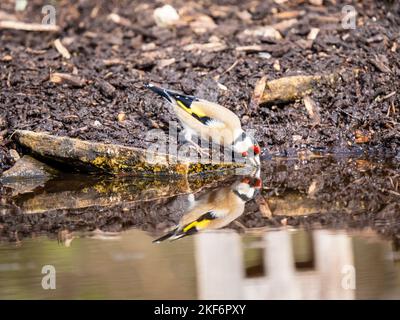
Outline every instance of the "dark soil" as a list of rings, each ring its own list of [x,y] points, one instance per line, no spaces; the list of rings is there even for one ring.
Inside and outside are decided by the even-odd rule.
[[[280,5],[272,1],[172,1],[173,6],[186,16],[178,27],[162,28],[155,25],[152,12],[160,3],[147,1],[88,1],[55,1],[59,33],[45,33],[5,30],[0,30],[0,171],[13,165],[8,149],[16,147],[10,138],[14,129],[28,129],[90,140],[144,146],[146,131],[157,127],[167,132],[169,121],[176,119],[168,112],[165,103],[143,88],[143,83],[149,81],[220,103],[235,111],[242,118],[243,127],[256,129],[256,136],[265,152],[294,155],[301,149],[314,149],[338,152],[369,150],[385,155],[397,155],[400,144],[400,101],[398,92],[400,84],[400,5],[387,1],[325,1],[322,7],[311,6],[304,0],[289,1]],[[316,125],[311,122],[301,101],[278,106],[257,106],[251,101],[255,83],[264,75],[271,79],[300,74],[327,74],[333,72],[341,74],[341,78],[334,86],[323,84],[311,94],[320,109],[321,122]],[[244,37],[240,35],[244,30],[281,22],[283,12],[302,11],[291,26],[281,29],[282,39]],[[17,14],[19,21],[42,22],[41,8],[48,1],[29,1],[28,9]],[[49,76],[52,72],[74,73],[86,81],[82,87],[50,83]],[[340,24],[342,6],[353,3],[357,11],[357,29],[345,31]],[[184,51],[186,44],[214,42],[216,37],[226,44],[226,49],[218,52]],[[200,13],[213,19],[217,28],[195,33],[187,17],[194,19]],[[256,44],[269,45],[271,56],[236,51],[238,46]],[[72,56],[70,60],[63,59],[52,43],[57,38],[62,39]],[[14,1],[1,1],[0,10],[13,14]],[[313,27],[321,29],[315,41],[307,44],[307,35]],[[109,19],[109,13],[116,13],[127,19],[117,24]],[[118,122],[117,116],[122,112],[126,114],[126,121]],[[216,79],[228,89],[224,90],[217,84]],[[173,57],[174,63],[164,66]]]

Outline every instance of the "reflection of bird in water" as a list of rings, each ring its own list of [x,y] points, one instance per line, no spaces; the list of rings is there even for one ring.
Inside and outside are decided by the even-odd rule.
[[[192,199],[187,211],[181,219],[179,223],[174,229],[153,242],[160,242],[167,239],[174,240],[190,235],[202,230],[213,229],[219,229],[229,224],[243,214],[246,202],[253,198],[257,190],[261,188],[262,184],[261,179],[257,177],[245,177],[233,183],[232,185],[208,192],[202,196],[197,200]]]

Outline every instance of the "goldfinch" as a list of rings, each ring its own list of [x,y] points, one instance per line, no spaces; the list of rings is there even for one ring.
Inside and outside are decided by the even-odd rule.
[[[162,97],[171,105],[173,110],[180,121],[184,129],[184,137],[186,141],[192,142],[192,136],[198,136],[208,142],[210,138],[216,143],[230,148],[236,153],[249,160],[252,165],[260,167],[260,153],[261,149],[255,139],[249,135],[242,129],[240,121],[237,115],[230,110],[218,104],[195,97],[172,91],[150,84],[145,84],[146,87]]]
[[[229,224],[243,214],[246,202],[253,198],[257,190],[261,188],[262,183],[260,178],[256,177],[246,177],[233,183],[232,185],[208,192],[202,196],[197,201],[192,198],[188,209],[181,219],[177,226],[163,236],[153,241],[158,243],[168,239],[171,240],[176,240],[186,236],[191,235],[203,230],[210,229],[219,229]]]

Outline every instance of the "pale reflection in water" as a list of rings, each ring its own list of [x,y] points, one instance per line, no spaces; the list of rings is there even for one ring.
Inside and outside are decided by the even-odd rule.
[[[75,239],[69,247],[62,246],[56,240],[43,237],[25,240],[19,248],[9,242],[0,244],[0,298],[30,298],[49,299],[62,298],[83,299],[107,298],[154,299],[352,299],[377,298],[400,298],[400,263],[389,241],[380,240],[373,232],[367,230],[356,235],[350,235],[340,231],[336,232],[325,230],[306,231],[285,229],[247,234],[240,234],[227,229],[204,232],[178,241],[155,245],[151,243],[152,238],[143,231],[133,230],[121,233],[118,238],[112,237],[112,241],[84,237]],[[56,290],[43,290],[41,286],[41,267],[49,264],[55,266],[57,273]]]

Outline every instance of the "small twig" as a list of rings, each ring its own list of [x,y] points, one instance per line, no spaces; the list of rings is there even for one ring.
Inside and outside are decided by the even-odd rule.
[[[71,57],[71,55],[65,46],[62,44],[60,39],[56,39],[54,42],[54,45],[57,51],[66,59],[70,59]]]
[[[390,98],[391,97],[393,96],[398,92],[394,91],[389,94],[381,98],[381,101],[383,101]]]
[[[235,68],[238,63],[239,63],[240,59],[237,60],[227,69],[220,75],[222,75],[229,72]]]
[[[49,32],[58,32],[61,28],[57,25],[46,24],[32,23],[28,23],[16,21],[0,21],[0,29],[10,29],[28,31]]]

